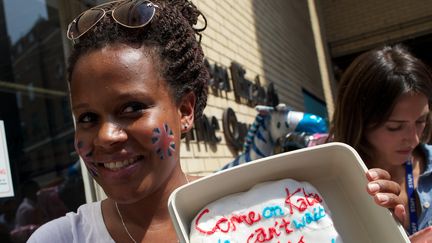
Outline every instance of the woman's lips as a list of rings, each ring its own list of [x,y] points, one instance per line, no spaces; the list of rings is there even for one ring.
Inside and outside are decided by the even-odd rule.
[[[130,182],[132,176],[136,174],[144,165],[144,161],[147,160],[145,156],[140,155],[135,157],[121,160],[116,159],[109,162],[108,161],[102,162],[93,162],[97,174],[97,178],[101,180],[105,181],[105,183],[126,183]]]
[[[121,160],[117,160],[110,162],[93,162],[98,168],[103,167],[109,170],[116,171],[129,166],[130,165],[135,163],[139,160],[143,159],[145,157],[141,155],[130,158]]]
[[[404,155],[411,155],[411,154],[413,150],[414,149],[403,149],[395,151],[399,154]]]

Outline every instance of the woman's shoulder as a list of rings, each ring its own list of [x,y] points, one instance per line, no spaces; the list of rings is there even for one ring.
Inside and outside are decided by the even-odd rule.
[[[428,144],[420,144],[420,146],[425,154],[426,155],[426,159],[430,161],[432,161],[432,145]]]
[[[51,221],[43,225],[33,233],[28,242],[91,242],[93,238],[97,240],[106,239],[105,242],[113,242],[105,226],[101,211],[101,202],[94,202],[82,205],[78,208],[77,213],[71,212],[64,216]]]
[[[422,146],[429,150],[432,150],[432,145],[428,144],[421,144],[421,146]]]
[[[38,228],[31,236],[27,242],[69,242],[73,242],[73,235],[71,229],[71,224],[67,217],[63,215],[63,217],[58,218],[48,222]]]
[[[422,150],[425,161],[425,170],[424,174],[428,174],[428,175],[432,173],[432,145],[426,144],[420,144],[421,152]]]

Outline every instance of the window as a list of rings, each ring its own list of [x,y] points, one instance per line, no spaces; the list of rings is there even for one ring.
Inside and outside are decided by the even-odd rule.
[[[328,117],[327,108],[325,102],[315,96],[306,90],[302,89],[304,100],[305,111],[309,113],[317,115],[321,117],[327,121],[328,124]]]
[[[61,23],[59,19],[66,19],[76,15],[66,5],[71,4],[80,5],[78,1],[48,0],[0,0],[0,60],[0,120],[4,121],[10,163],[15,192],[15,196],[11,198],[0,198],[0,205],[4,210],[0,214],[0,224],[10,231],[15,230],[19,234],[20,227],[32,224],[38,225],[63,215],[69,211],[75,211],[79,205],[85,203],[84,190],[78,155],[74,152],[73,143],[74,139],[72,119],[68,100],[64,55],[67,51],[68,44],[63,44],[65,23]],[[37,201],[39,206],[33,208],[40,212],[40,216],[30,221],[22,216],[18,207],[27,200]],[[60,12],[69,16],[59,16]],[[60,7],[68,10],[59,11]],[[15,234],[7,237],[16,237]]]

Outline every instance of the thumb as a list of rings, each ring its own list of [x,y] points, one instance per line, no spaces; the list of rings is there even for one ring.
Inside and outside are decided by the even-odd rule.
[[[407,228],[408,224],[408,222],[406,222],[406,212],[405,207],[401,204],[397,204],[394,209],[393,214],[396,220],[397,220],[401,223],[404,228]]]

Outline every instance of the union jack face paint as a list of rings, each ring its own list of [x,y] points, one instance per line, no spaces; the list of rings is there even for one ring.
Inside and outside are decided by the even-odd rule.
[[[90,148],[86,148],[83,141],[77,141],[76,144],[76,148],[78,152],[79,155],[83,157],[84,164],[85,164],[91,176],[96,177],[98,176],[97,170],[96,166],[92,163],[87,162],[87,158],[91,157],[93,152]]]
[[[174,135],[172,129],[166,123],[161,127],[163,128],[154,128],[153,130],[152,139],[152,143],[155,147],[155,151],[161,160],[167,159],[173,156],[175,151],[175,146]]]

